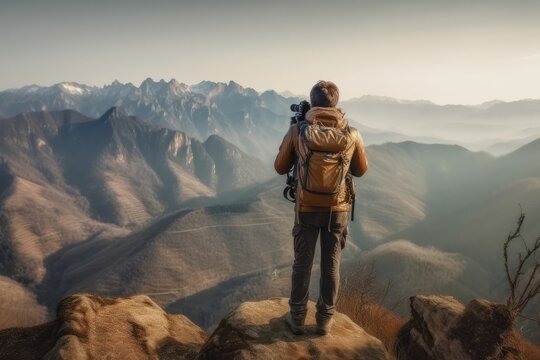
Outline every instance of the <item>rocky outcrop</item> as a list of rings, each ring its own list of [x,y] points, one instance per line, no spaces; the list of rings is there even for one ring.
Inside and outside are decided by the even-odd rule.
[[[286,298],[275,298],[258,302],[244,302],[223,319],[199,354],[198,360],[223,359],[278,359],[282,360],[291,359],[347,359],[380,360],[388,359],[382,342],[368,334],[345,315],[338,312],[334,317],[335,322],[329,335],[325,336],[315,335],[315,304],[310,302],[306,324],[307,334],[299,336],[293,335],[285,324],[283,319],[289,308]]]
[[[13,328],[0,331],[0,359],[21,360],[91,360],[96,359],[119,360],[141,360],[196,359],[201,360],[258,359],[341,359],[388,360],[387,352],[381,341],[368,334],[345,315],[336,312],[334,324],[329,335],[322,336],[315,334],[315,305],[310,301],[308,316],[306,320],[306,335],[294,336],[283,320],[288,310],[288,303],[286,298],[274,298],[264,301],[243,303],[225,317],[209,339],[204,331],[184,316],[167,314],[148,297],[142,295],[125,298],[110,298],[83,294],[69,296],[59,303],[56,321],[29,328]]]
[[[62,300],[58,307],[56,321],[30,328],[14,328],[0,331],[0,359],[23,360],[41,359],[50,360],[64,360],[105,359],[114,360],[133,359],[194,359],[207,337],[206,333],[184,316],[167,314],[147,296],[136,296],[125,298],[111,298],[88,295],[73,295]]]
[[[451,296],[413,296],[411,300],[411,320],[401,329],[396,346],[397,355],[399,359],[408,360],[476,360],[501,359],[506,350],[503,345],[505,337],[511,328],[512,323],[509,312],[504,305],[492,303],[485,300],[472,300],[466,307]]]

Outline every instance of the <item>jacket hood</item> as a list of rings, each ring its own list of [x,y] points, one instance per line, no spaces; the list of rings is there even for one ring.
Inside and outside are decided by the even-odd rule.
[[[343,128],[348,124],[344,118],[345,113],[339,108],[323,107],[313,107],[307,112],[305,117],[308,122],[312,124],[316,123],[325,126],[330,127]]]

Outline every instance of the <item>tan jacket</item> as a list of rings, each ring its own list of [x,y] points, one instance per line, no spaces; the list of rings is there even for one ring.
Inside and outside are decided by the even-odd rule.
[[[284,137],[275,160],[274,167],[278,174],[282,175],[287,173],[293,166],[298,153],[298,125],[292,125]],[[351,127],[351,135],[353,138],[354,144],[345,155],[347,159],[351,159],[349,172],[354,176],[360,177],[367,171],[368,165],[363,140],[360,134],[355,128]],[[344,113],[341,109],[337,108],[314,107],[307,112],[306,119],[310,124],[315,122],[328,127],[342,128],[348,125],[344,118]],[[340,204],[332,207],[331,212],[336,212],[349,211],[351,205],[347,199],[347,194],[344,192],[339,194]],[[296,205],[299,212],[330,211],[330,208],[325,208],[303,205],[297,201]]]

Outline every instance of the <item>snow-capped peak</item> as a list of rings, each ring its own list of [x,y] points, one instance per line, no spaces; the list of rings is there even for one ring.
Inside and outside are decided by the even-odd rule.
[[[22,88],[20,89],[26,93],[34,93],[41,89],[41,87],[36,85],[30,85]]]
[[[70,83],[61,83],[60,86],[65,92],[75,95],[81,95],[86,93],[87,91],[86,89],[76,84]]]

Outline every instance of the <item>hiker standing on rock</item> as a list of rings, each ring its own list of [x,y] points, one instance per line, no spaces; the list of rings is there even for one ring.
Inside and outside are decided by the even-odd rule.
[[[339,269],[341,252],[345,245],[348,232],[348,217],[352,207],[351,219],[354,219],[354,203],[355,191],[352,176],[361,177],[367,170],[368,166],[362,137],[356,129],[348,125],[342,110],[336,107],[339,97],[339,90],[334,83],[327,81],[319,81],[312,88],[310,94],[310,104],[304,102],[291,107],[297,114],[283,140],[274,164],[277,174],[289,174],[288,187],[284,193],[295,199],[295,224],[292,231],[294,239],[294,259],[291,292],[289,302],[290,310],[285,319],[294,334],[304,334],[304,323],[307,312],[310,278],[316,244],[320,233],[321,239],[320,291],[316,307],[317,334],[325,335],[330,331],[332,315],[335,311],[339,282]]]

